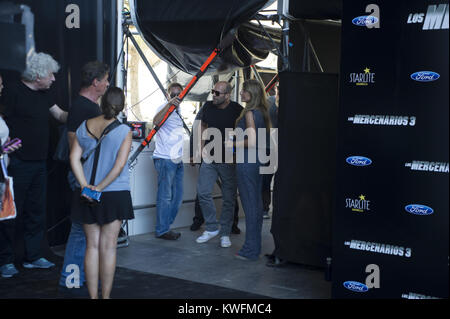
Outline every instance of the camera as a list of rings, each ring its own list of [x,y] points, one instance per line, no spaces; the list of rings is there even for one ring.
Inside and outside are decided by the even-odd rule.
[[[35,52],[34,31],[34,16],[29,7],[25,5],[18,5],[11,2],[0,2],[0,43],[5,44],[0,51],[0,69],[22,72],[25,70],[27,58],[28,58]]]

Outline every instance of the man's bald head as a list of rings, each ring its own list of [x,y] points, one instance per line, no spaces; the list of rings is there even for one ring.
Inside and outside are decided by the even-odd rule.
[[[232,88],[229,82],[225,81],[220,81],[215,84],[214,89],[215,91],[220,93],[219,96],[213,94],[213,104],[218,106],[222,106],[226,107],[229,103],[230,101]]]

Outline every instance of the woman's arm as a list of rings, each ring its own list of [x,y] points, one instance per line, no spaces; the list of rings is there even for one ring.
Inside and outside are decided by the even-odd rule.
[[[72,144],[70,151],[70,161],[72,169],[73,172],[76,178],[82,189],[88,185],[84,172],[83,167],[81,163],[81,159],[83,151],[79,143],[77,138],[75,138]]]
[[[235,143],[235,147],[238,148],[244,147],[247,148],[251,148],[256,147],[256,130],[253,113],[252,111],[248,111],[245,115],[246,126],[246,130],[248,133],[248,138],[243,140],[244,141],[236,141]]]
[[[106,177],[95,187],[95,190],[100,191],[100,192],[113,182],[120,174],[127,163],[129,154],[131,149],[132,139],[132,132],[130,131],[122,143],[121,147],[120,147],[118,155],[113,167]]]

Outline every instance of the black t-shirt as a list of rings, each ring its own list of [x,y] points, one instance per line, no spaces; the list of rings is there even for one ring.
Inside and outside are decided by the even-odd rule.
[[[83,121],[102,115],[100,108],[98,104],[93,102],[84,96],[78,95],[72,102],[72,106],[70,109],[68,114],[67,125],[68,132],[76,132],[76,131]]]
[[[222,135],[222,159],[225,163],[225,152],[224,141],[228,138],[225,134],[225,129],[227,128],[234,129],[235,127],[237,118],[239,117],[243,109],[241,105],[235,102],[231,101],[229,105],[225,109],[220,109],[210,101],[207,101],[203,107],[203,113],[202,120],[209,128],[213,127],[219,129]],[[205,144],[206,145],[214,140],[213,136],[211,139],[206,141]],[[214,155],[214,150],[212,150],[210,155]]]
[[[20,81],[19,82],[5,85],[0,102],[4,108],[5,120],[10,130],[10,135],[11,139],[18,137],[22,140],[22,147],[10,155],[15,156],[22,160],[29,161],[46,160],[48,154],[49,138],[49,110],[56,102],[55,97],[48,91],[35,91],[29,88]]]

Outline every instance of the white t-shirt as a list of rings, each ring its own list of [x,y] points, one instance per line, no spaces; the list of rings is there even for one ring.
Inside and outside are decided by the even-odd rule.
[[[5,122],[1,116],[0,118],[0,139],[2,146],[5,143],[9,135],[9,130]]]
[[[178,161],[182,158],[183,152],[183,137],[185,133],[182,120],[178,114],[174,111],[160,128],[155,136],[155,149],[153,155],[154,158],[170,159],[174,161]],[[156,114],[168,104],[165,103],[158,108]]]
[[[6,124],[2,117],[0,115],[0,146],[4,144],[6,141],[9,135],[9,129]],[[8,164],[8,157],[5,153],[4,158],[4,162]]]

